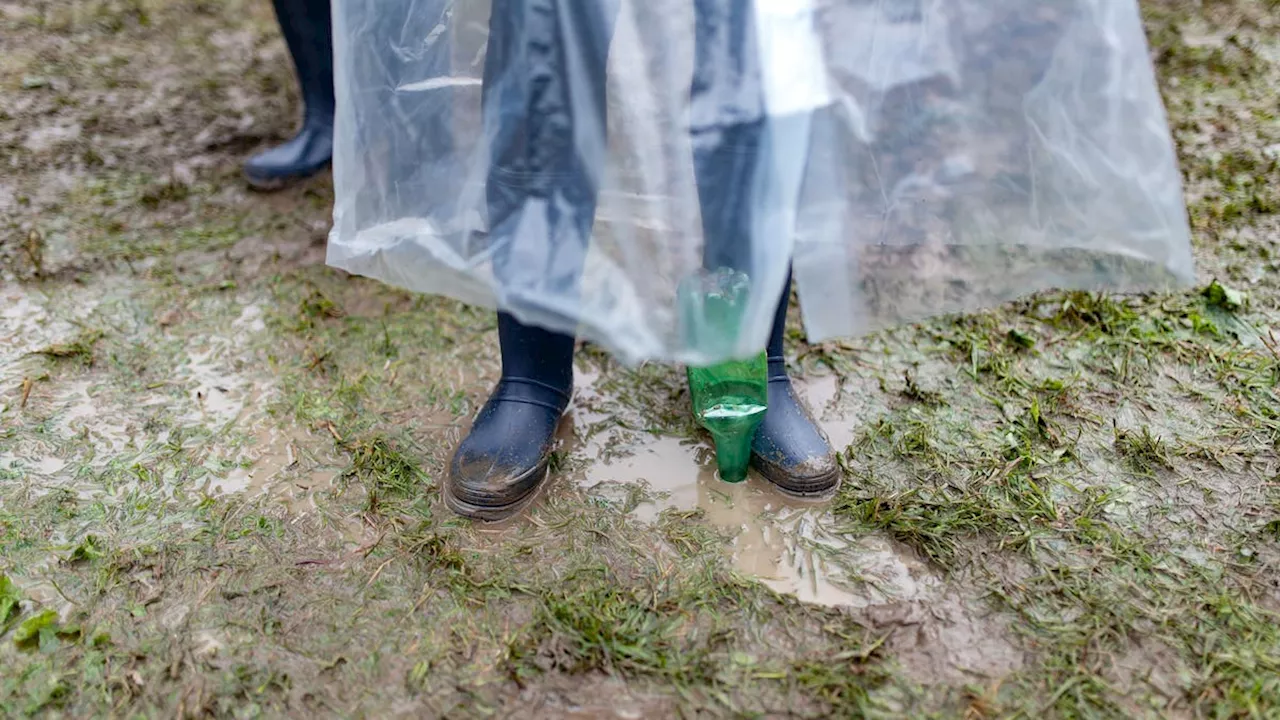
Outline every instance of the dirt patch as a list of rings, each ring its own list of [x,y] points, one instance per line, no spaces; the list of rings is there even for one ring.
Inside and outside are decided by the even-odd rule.
[[[570,720],[637,720],[668,715],[676,709],[668,700],[632,692],[626,684],[615,679],[601,677],[593,678],[548,680],[521,691],[519,696],[505,704],[497,714],[501,717],[515,718],[530,717],[555,717]]]
[[[1110,673],[1120,688],[1130,699],[1129,710],[1136,715],[1141,713],[1140,700],[1153,693],[1165,702],[1175,706],[1180,698],[1189,669],[1174,650],[1157,638],[1138,638],[1129,650],[1115,658]],[[1183,707],[1179,712],[1179,716],[1191,716]]]
[[[968,590],[952,587],[942,588],[918,600],[892,603],[867,609],[865,616],[874,628],[890,633],[887,645],[907,676],[921,683],[948,682],[955,683],[996,681],[1024,668],[1027,654],[1014,640],[1009,619],[986,608],[976,600],[962,598]]]

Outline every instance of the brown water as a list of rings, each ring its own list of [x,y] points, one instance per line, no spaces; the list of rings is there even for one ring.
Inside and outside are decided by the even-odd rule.
[[[259,494],[273,487],[285,472],[296,469],[302,456],[302,447],[320,445],[319,440],[299,427],[281,428],[274,425],[263,424],[255,430],[242,458],[249,462],[248,466],[234,469],[223,478],[212,480],[210,490],[217,494],[247,493],[251,495]],[[331,470],[316,470],[294,479],[297,485],[309,489],[330,484],[336,473]]]
[[[648,499],[632,512],[638,520],[654,523],[665,509],[704,511],[707,521],[734,534],[730,554],[737,570],[757,578],[775,590],[819,605],[860,607],[921,594],[919,577],[932,578],[931,573],[905,550],[878,538],[862,538],[852,543],[839,531],[826,503],[800,500],[785,496],[752,472],[746,483],[732,484],[717,480],[713,450],[708,443],[693,443],[670,437],[647,438],[628,444],[610,430],[570,445],[571,455],[582,460],[573,476],[579,486],[592,493],[640,484],[648,490]],[[856,432],[856,423],[834,408],[840,385],[834,375],[796,383],[836,448],[846,448]],[[572,423],[581,431],[606,418],[588,409],[593,405],[595,374],[580,375],[579,397],[585,401],[576,403]]]

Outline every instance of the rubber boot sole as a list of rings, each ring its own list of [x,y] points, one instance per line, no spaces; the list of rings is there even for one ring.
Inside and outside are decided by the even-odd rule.
[[[246,173],[242,173],[243,178],[250,189],[259,192],[269,193],[270,192],[276,192],[284,189],[304,178],[272,178],[266,179],[256,178]]]
[[[242,176],[249,188],[255,191],[264,193],[277,192],[311,179],[325,171],[328,166],[326,165],[307,173],[279,177],[265,178],[256,177],[246,172],[242,172]]]
[[[530,491],[523,496],[505,505],[476,505],[458,497],[455,491],[453,477],[446,477],[443,494],[446,506],[459,516],[476,521],[488,523],[498,523],[509,519],[523,510],[533,502],[546,482],[551,457],[547,457],[535,467],[520,476],[519,480],[526,480],[532,477],[537,478],[531,487]]]
[[[809,500],[824,500],[834,496],[841,483],[839,466],[829,473],[800,481],[777,470],[768,463],[752,458],[751,466],[771,485],[785,495],[795,498]]]

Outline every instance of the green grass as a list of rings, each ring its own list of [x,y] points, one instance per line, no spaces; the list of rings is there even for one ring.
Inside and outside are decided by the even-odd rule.
[[[657,495],[642,486],[579,488],[565,478],[662,437],[699,441],[678,367],[620,368],[594,347],[581,349],[578,369],[597,374],[591,424],[573,433],[597,441],[600,455],[571,443],[556,452],[556,476],[528,520],[500,529],[473,527],[439,504],[439,480],[451,451],[498,371],[492,313],[343,276],[315,265],[331,192],[325,180],[269,199],[236,191],[236,163],[261,138],[287,133],[293,82],[277,41],[269,8],[258,3],[83,0],[0,21],[16,49],[0,110],[0,139],[23,197],[0,215],[0,264],[55,320],[26,328],[12,381],[0,395],[0,716],[241,716],[550,713],[624,689],[649,715],[764,717],[1272,717],[1280,712],[1280,618],[1275,617],[1280,518],[1276,452],[1280,438],[1280,361],[1271,309],[1280,297],[1280,170],[1276,158],[1277,6],[1270,0],[1143,4],[1184,172],[1202,280],[1191,292],[1135,296],[1058,292],[858,339],[809,346],[793,326],[787,346],[794,371],[835,374],[834,410],[855,439],[840,455],[846,479],[820,529],[848,544],[822,552],[850,569],[860,606],[832,609],[803,604],[734,569],[735,529],[715,526],[705,508],[674,507],[641,524],[629,512]],[[81,140],[43,156],[24,144],[25,130],[54,116],[82,124]],[[994,670],[955,668],[945,654],[995,641],[1018,659]],[[264,96],[251,130],[232,130],[235,86]],[[215,482],[272,465],[274,477],[250,491],[219,495]],[[878,578],[878,543],[890,548],[907,580]],[[193,401],[195,388],[226,381],[244,389]],[[119,108],[185,108],[137,118]],[[211,349],[212,375],[189,360]],[[238,322],[253,305],[266,327]]]
[[[37,351],[37,354],[56,361],[68,361],[77,362],[86,367],[91,367],[96,359],[95,346],[103,336],[102,332],[94,330],[86,332],[67,343],[57,343]]]

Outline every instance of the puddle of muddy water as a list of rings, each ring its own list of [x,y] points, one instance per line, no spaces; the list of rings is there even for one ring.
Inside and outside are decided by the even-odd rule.
[[[106,401],[101,396],[101,392],[90,380],[75,380],[67,383],[53,394],[54,407],[60,408],[54,428],[64,437],[82,437],[92,442],[96,451],[108,455],[123,451],[133,439],[126,414],[118,412],[114,404]]]
[[[303,427],[267,417],[264,408],[276,389],[239,365],[245,360],[239,337],[265,331],[262,308],[250,302],[231,324],[232,334],[227,337],[214,336],[196,349],[188,350],[188,360],[179,371],[192,403],[192,410],[182,417],[184,422],[230,424],[247,432],[248,439],[238,458],[242,466],[207,481],[205,491],[217,496],[242,495],[248,497],[266,496],[286,509],[295,521],[317,510],[315,495],[333,488],[342,461],[334,455],[329,438],[318,438]]]
[[[238,419],[261,397],[262,389],[242,374],[235,371],[228,353],[230,343],[221,341],[208,348],[188,353],[188,361],[179,371],[179,375],[186,382],[195,407],[183,417],[184,421],[195,423],[213,421],[221,424]]]
[[[921,595],[921,578],[933,578],[927,569],[904,550],[874,536],[850,540],[837,530],[826,502],[791,499],[753,474],[746,483],[732,484],[718,480],[712,450],[707,443],[693,443],[670,437],[644,438],[628,447],[615,431],[605,430],[590,438],[570,440],[571,453],[577,460],[574,481],[590,494],[610,499],[624,495],[627,488],[639,486],[647,490],[646,500],[631,512],[641,522],[655,523],[664,510],[703,510],[707,522],[734,534],[730,553],[735,567],[777,591],[818,605],[858,607]],[[798,387],[836,449],[847,447],[856,432],[856,421],[841,414],[836,406],[840,387],[835,375],[797,383]],[[583,401],[574,405],[573,425],[583,433],[609,417],[592,409],[601,406],[593,385],[598,377],[590,372],[582,375],[579,396]]]
[[[255,432],[246,453],[247,466],[234,469],[224,477],[210,480],[210,489],[216,494],[228,494],[243,493],[256,494],[264,490],[270,481],[283,471],[297,465],[299,452],[294,445],[296,432],[289,432],[270,427],[264,427]]]
[[[25,143],[25,148],[32,153],[42,154],[54,149],[59,146],[79,139],[82,133],[82,127],[77,123],[61,123],[48,125],[31,129],[27,136]]]
[[[836,452],[843,452],[853,441],[859,426],[859,414],[842,409],[840,401],[841,391],[841,379],[835,375],[824,375],[796,381],[797,389],[827,436]]]
[[[746,483],[732,484],[718,480],[711,451],[703,446],[686,444],[672,438],[657,438],[624,459],[591,461],[575,480],[590,493],[616,486],[638,484],[647,488],[650,497],[632,512],[642,522],[656,522],[663,510],[703,510],[706,521],[735,535],[729,552],[737,570],[754,577],[778,592],[792,595],[803,601],[830,606],[860,607],[919,596],[933,575],[907,552],[878,537],[862,537],[852,542],[836,530],[836,522],[823,502],[796,500],[781,494],[753,474]]]

